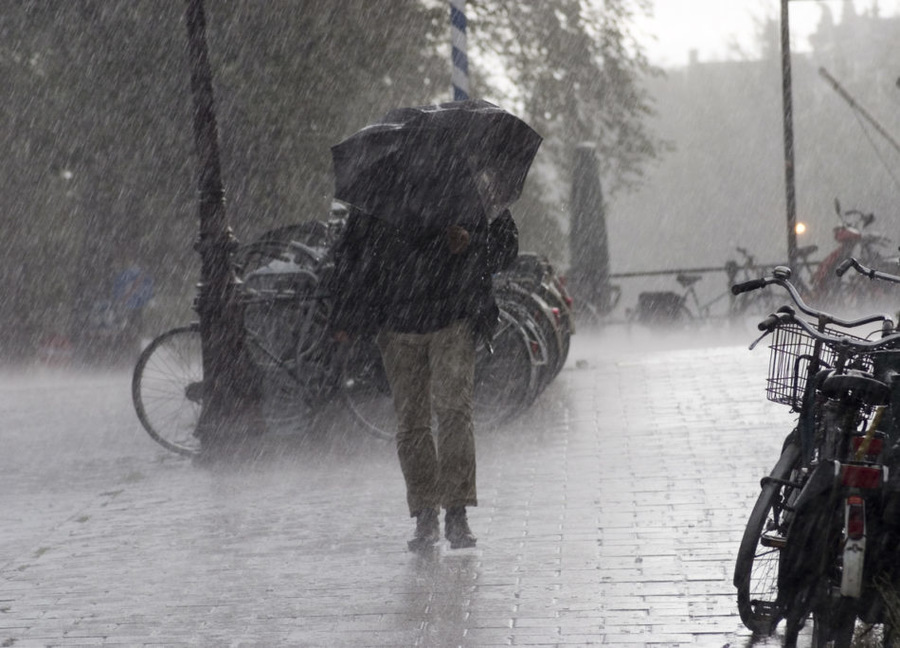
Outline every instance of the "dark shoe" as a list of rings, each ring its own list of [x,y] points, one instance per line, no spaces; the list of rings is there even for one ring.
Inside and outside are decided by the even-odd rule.
[[[417,521],[413,539],[408,542],[408,548],[412,551],[419,551],[430,548],[440,540],[439,515],[439,510],[432,508],[428,508],[416,513],[416,519]]]
[[[477,539],[469,528],[465,507],[452,507],[446,510],[445,521],[445,536],[450,542],[450,549],[470,548],[476,546]]]

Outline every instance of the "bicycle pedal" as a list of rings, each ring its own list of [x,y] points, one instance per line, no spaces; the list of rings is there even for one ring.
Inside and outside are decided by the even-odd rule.
[[[760,543],[762,546],[780,549],[783,549],[786,545],[786,537],[776,534],[762,534],[760,538]]]

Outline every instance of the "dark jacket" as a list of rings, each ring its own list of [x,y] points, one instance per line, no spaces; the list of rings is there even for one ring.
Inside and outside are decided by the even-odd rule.
[[[332,250],[335,266],[327,286],[334,300],[330,327],[357,335],[371,334],[383,328],[400,332],[426,333],[440,329],[459,319],[471,319],[477,336],[487,340],[492,336],[499,313],[493,297],[492,275],[511,264],[518,252],[518,233],[510,213],[506,212],[488,226],[479,202],[472,202],[465,212],[469,218],[456,221],[469,232],[469,245],[462,254],[450,254],[445,228],[401,231],[380,218],[352,211],[341,237]]]

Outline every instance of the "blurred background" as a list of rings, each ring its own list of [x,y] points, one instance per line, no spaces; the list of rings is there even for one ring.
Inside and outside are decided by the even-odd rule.
[[[521,230],[521,249],[546,255],[564,274],[568,268],[573,160],[579,143],[595,146],[613,281],[622,287],[621,310],[633,303],[639,290],[678,288],[670,274],[615,279],[621,274],[723,266],[742,245],[764,263],[787,260],[778,1],[754,0],[724,3],[695,0],[564,0],[511,3],[471,0],[467,3],[471,92],[522,116],[546,138],[522,199],[512,210]],[[200,262],[192,246],[197,233],[197,199],[183,2],[176,0],[7,0],[0,11],[0,74],[4,89],[0,135],[1,278],[0,353],[5,361],[64,358],[80,347],[106,361],[120,359],[120,349],[108,342],[125,331],[136,340],[189,320]],[[238,240],[246,242],[274,227],[329,217],[332,184],[329,147],[394,107],[450,100],[449,6],[432,0],[371,0],[366,3],[224,0],[207,4],[207,29],[216,96],[228,214]],[[897,239],[898,152],[818,74],[822,66],[889,132],[900,135],[898,25],[895,2],[793,0],[789,5],[796,27],[792,48],[798,219],[807,225],[797,244],[817,244],[823,257],[833,245],[834,200],[877,216],[873,228]],[[709,275],[699,286],[705,296],[725,290],[724,274]]]

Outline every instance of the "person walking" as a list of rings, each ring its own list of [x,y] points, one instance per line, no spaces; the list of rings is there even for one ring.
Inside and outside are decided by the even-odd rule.
[[[518,253],[518,231],[508,209],[488,223],[501,204],[492,198],[484,183],[470,176],[458,184],[452,196],[444,195],[421,207],[431,212],[430,222],[443,222],[447,226],[405,232],[379,218],[351,209],[342,236],[333,249],[335,268],[329,284],[333,299],[331,323],[336,339],[345,341],[354,336],[374,336],[389,383],[398,424],[396,447],[405,483],[409,513],[417,522],[409,548],[415,551],[428,548],[440,540],[440,508],[445,509],[444,534],[452,549],[475,547],[477,540],[468,524],[467,508],[477,506],[475,437],[473,419],[474,367],[478,341],[489,343],[500,314],[493,295],[492,274],[512,264]]]

